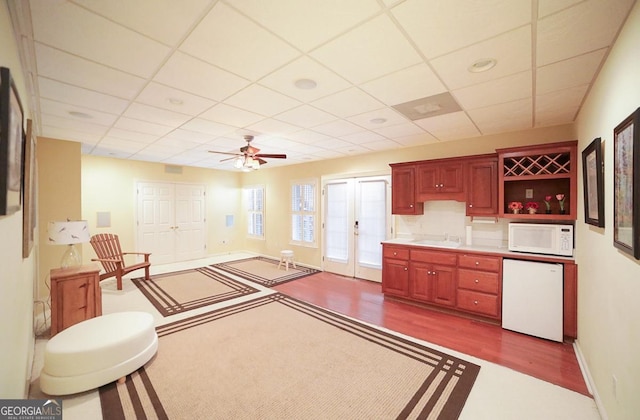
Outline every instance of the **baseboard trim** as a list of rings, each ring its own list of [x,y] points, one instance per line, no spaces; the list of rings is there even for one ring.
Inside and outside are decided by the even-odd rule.
[[[589,369],[583,354],[580,347],[578,339],[573,342],[574,351],[576,355],[578,363],[589,392],[591,393],[594,399],[597,408],[602,420],[608,420],[608,416],[606,412],[605,408],[599,395],[597,391],[597,388],[590,373]]]

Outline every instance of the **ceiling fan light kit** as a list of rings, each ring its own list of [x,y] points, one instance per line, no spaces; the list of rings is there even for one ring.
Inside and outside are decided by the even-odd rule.
[[[286,159],[286,154],[260,154],[258,148],[251,146],[251,141],[255,138],[251,135],[245,135],[244,138],[247,143],[247,145],[240,148],[240,153],[233,153],[217,151],[208,151],[211,153],[230,155],[236,156],[236,158],[230,158],[222,159],[220,162],[233,159],[234,161],[233,165],[237,169],[241,169],[245,171],[257,170],[262,165],[268,162],[262,158],[267,158]]]

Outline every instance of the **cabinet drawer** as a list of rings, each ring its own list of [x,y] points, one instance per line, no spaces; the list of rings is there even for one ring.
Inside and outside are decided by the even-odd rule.
[[[458,266],[464,268],[469,268],[488,271],[499,272],[501,263],[501,257],[488,256],[482,255],[464,254],[460,254],[458,261]]]
[[[458,287],[493,294],[498,294],[499,290],[499,277],[498,273],[486,272],[474,270],[462,269],[458,269]]]
[[[383,249],[383,256],[387,258],[391,258],[407,260],[409,259],[409,249],[404,247],[384,246]]]
[[[434,263],[439,263],[437,264],[456,266],[456,254],[452,253],[433,251],[429,250],[417,249],[413,248],[411,251],[411,260],[414,261]]]
[[[472,291],[461,289],[459,289],[457,295],[457,307],[463,310],[497,318],[499,317],[498,297],[495,295]]]

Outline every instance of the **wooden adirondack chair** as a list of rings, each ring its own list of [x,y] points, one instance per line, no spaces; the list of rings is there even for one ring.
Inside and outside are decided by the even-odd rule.
[[[101,262],[106,272],[100,275],[100,280],[115,276],[117,281],[117,289],[122,291],[122,276],[133,271],[144,268],[145,270],[145,279],[149,281],[150,277],[149,271],[150,265],[149,259],[150,253],[136,252],[127,252],[123,253],[120,246],[118,236],[114,234],[97,234],[91,237],[90,242],[98,257],[91,260]],[[144,255],[144,262],[137,263],[129,266],[125,266],[124,255]]]

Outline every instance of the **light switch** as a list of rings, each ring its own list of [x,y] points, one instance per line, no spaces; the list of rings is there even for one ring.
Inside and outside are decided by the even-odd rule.
[[[534,198],[533,197],[533,189],[525,189],[525,198],[530,199]]]

